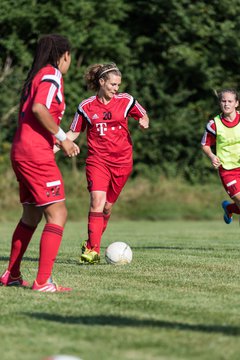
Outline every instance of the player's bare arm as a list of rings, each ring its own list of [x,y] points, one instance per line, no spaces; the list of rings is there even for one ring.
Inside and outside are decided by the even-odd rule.
[[[66,135],[59,127],[54,121],[51,115],[45,106],[39,103],[34,103],[32,109],[32,111],[34,115],[41,125],[52,134],[56,136],[59,132],[61,132]],[[65,137],[56,138],[60,141],[61,147],[67,156],[72,157],[78,155],[80,151],[78,145],[74,144],[72,140],[67,137],[63,136]]]
[[[73,141],[75,141],[78,137],[80,133],[81,132],[74,132],[71,130],[69,130],[66,134],[68,138],[69,139]]]
[[[79,136],[80,132],[74,132],[71,130],[69,130],[66,134],[68,139],[72,141],[73,141]],[[58,152],[61,148],[61,142],[60,142],[57,140],[55,145],[54,146],[53,150],[54,154]],[[77,144],[73,143],[75,147],[79,150],[77,154],[76,154],[77,156],[80,152],[80,149]]]
[[[207,156],[210,160],[212,164],[215,169],[219,168],[219,167],[221,164],[220,159],[212,152],[211,147],[206,145],[202,145],[202,149],[203,151]]]
[[[139,119],[139,124],[142,129],[146,129],[149,128],[149,119],[147,114],[144,114],[142,118]]]

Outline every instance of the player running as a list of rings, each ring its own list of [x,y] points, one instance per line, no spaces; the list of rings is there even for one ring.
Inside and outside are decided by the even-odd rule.
[[[23,209],[22,216],[13,234],[9,264],[7,269],[0,279],[0,284],[7,286],[28,286],[27,282],[22,279],[20,267],[23,256],[39,223],[44,215],[46,222],[40,241],[40,253],[37,277],[32,286],[32,290],[44,292],[68,291],[72,289],[59,286],[52,281],[51,276],[53,266],[60,245],[67,216],[67,210],[65,204],[65,197],[63,180],[60,171],[55,162],[53,150],[54,143],[58,141],[67,156],[74,156],[79,153],[79,149],[59,126],[65,109],[62,74],[67,73],[71,62],[70,47],[68,40],[59,35],[46,35],[39,40],[32,66],[29,72],[21,93],[18,127],[13,142],[11,154],[12,165],[19,184],[20,199]]]
[[[218,95],[219,102],[222,113],[216,116],[207,123],[206,129],[201,142],[203,150],[210,160],[214,168],[218,170],[220,178],[225,189],[234,202],[230,202],[226,200],[222,202],[222,207],[224,211],[224,220],[226,224],[230,224],[233,221],[232,214],[240,214],[240,116],[237,108],[239,105],[239,97],[237,92],[233,89],[223,89]],[[212,151],[212,147],[216,145],[216,155]]]
[[[86,174],[90,196],[90,207],[88,217],[88,240],[83,243],[80,263],[98,263],[100,260],[100,248],[102,235],[106,228],[110,217],[113,205],[117,200],[132,171],[133,161],[132,141],[128,128],[128,118],[131,117],[137,120],[141,129],[147,129],[149,126],[149,119],[144,108],[130,94],[118,92],[121,82],[122,75],[115,63],[108,64],[95,64],[90,66],[85,76],[86,83],[89,89],[95,91],[96,95],[82,101],[79,105],[68,134],[73,141],[86,129],[87,133],[88,153],[86,161]]]

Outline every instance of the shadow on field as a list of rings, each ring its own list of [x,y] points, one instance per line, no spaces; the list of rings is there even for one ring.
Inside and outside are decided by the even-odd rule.
[[[212,251],[216,249],[212,247],[207,248],[201,247],[195,248],[197,247],[188,247],[170,246],[144,246],[142,247],[131,247],[132,250],[193,250],[208,251]]]
[[[146,246],[142,247],[131,247],[132,250],[179,250],[183,251],[187,250],[202,251],[213,251],[220,250],[213,247],[187,247],[169,246]],[[240,249],[236,248],[224,248],[224,252],[232,251],[236,252],[240,252]]]
[[[28,257],[24,256],[26,257],[23,257],[23,261],[27,261],[38,262],[39,259],[36,257],[37,258]],[[0,256],[0,261],[7,261],[9,260],[9,256],[2,256],[1,258]]]
[[[24,313],[24,315],[37,319],[50,321],[57,322],[65,324],[75,324],[91,326],[98,326],[137,327],[153,327],[167,329],[171,329],[183,331],[191,331],[209,333],[220,333],[224,335],[231,336],[240,336],[240,327],[236,326],[224,325],[219,325],[191,324],[174,322],[170,322],[158,320],[148,319],[136,319],[127,317],[113,316],[100,315],[92,316],[64,316],[55,314],[41,313]]]
[[[63,264],[67,264],[67,265],[71,264],[75,264],[83,266],[89,266],[89,264],[79,264],[79,260],[74,258],[63,259],[59,258],[59,260],[57,257],[56,262],[56,263]],[[27,261],[32,262],[38,262],[39,260],[39,258],[35,257],[37,258],[27,257],[23,257],[23,262]],[[0,262],[8,262],[9,260],[9,256],[5,256],[0,257]],[[105,263],[101,263],[96,266],[98,266],[105,265],[103,266],[108,265]]]
[[[2,256],[1,258],[0,256],[0,261],[4,261],[4,262],[9,260],[9,255],[8,257],[6,256]]]

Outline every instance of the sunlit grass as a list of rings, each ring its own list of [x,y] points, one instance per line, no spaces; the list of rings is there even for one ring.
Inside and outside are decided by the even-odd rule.
[[[228,227],[222,222],[143,222],[121,221],[111,222],[104,236],[101,251],[101,264],[93,266],[78,266],[80,242],[86,235],[86,224],[69,222],[67,227],[54,270],[54,276],[59,283],[74,287],[73,292],[68,294],[43,294],[35,293],[28,289],[8,288],[0,288],[0,302],[1,306],[0,327],[1,360],[41,360],[46,356],[52,354],[70,354],[78,356],[85,360],[99,359],[103,360],[202,359],[222,359],[231,360],[239,358],[240,346],[240,286],[240,243],[239,239],[240,231],[237,221]],[[117,266],[107,265],[104,260],[104,251],[106,246],[113,241],[125,241],[132,247],[134,256],[131,264],[126,266]],[[39,241],[41,225],[25,256],[22,266],[22,272],[31,283],[36,277]],[[6,268],[13,223],[1,223],[1,272]]]

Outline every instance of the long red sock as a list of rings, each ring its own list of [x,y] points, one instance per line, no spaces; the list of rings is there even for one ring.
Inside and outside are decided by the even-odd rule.
[[[102,233],[104,233],[105,229],[106,230],[110,216],[112,215],[110,214],[103,214],[103,220],[104,218],[103,227]]]
[[[38,272],[36,280],[39,285],[46,283],[51,275],[53,266],[57,255],[62,238],[63,234],[63,227],[55,224],[51,224],[47,223],[43,230],[40,242],[40,250],[39,265]]]
[[[100,249],[101,239],[103,228],[103,213],[97,212],[89,212],[88,219],[88,235],[87,248],[93,249],[97,252],[100,253]]]
[[[236,204],[234,203],[232,203],[228,205],[227,208],[228,212],[231,213],[240,214],[240,210]]]
[[[24,254],[34,233],[36,229],[36,227],[31,227],[25,224],[20,220],[13,234],[12,238],[12,242],[11,251],[8,269],[13,277],[18,277],[20,274],[20,265]]]

